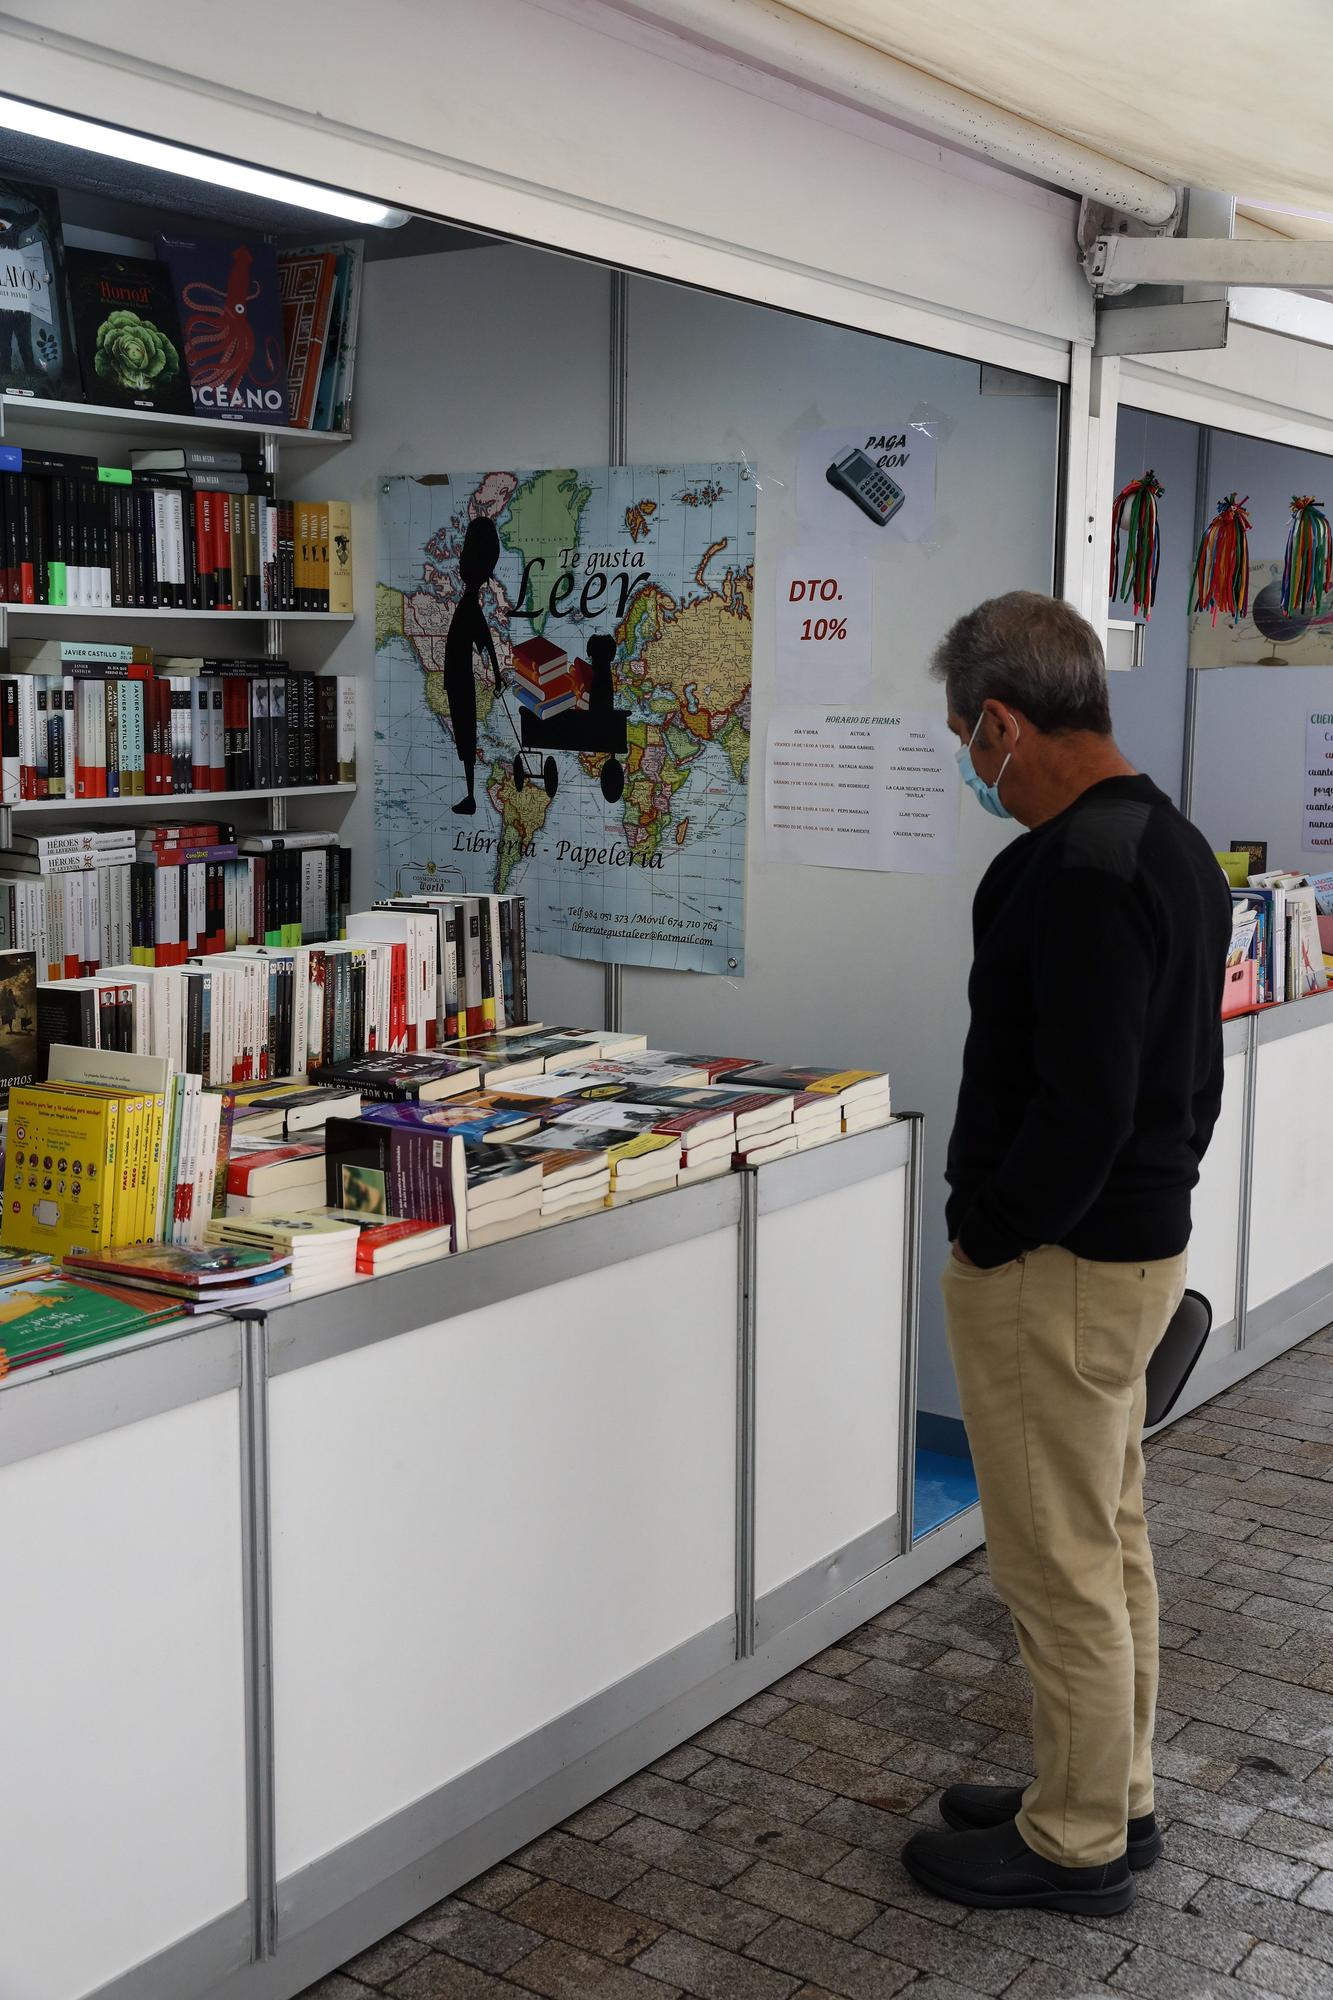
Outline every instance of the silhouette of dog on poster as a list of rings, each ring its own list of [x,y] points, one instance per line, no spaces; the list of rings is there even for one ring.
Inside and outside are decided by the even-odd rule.
[[[467,795],[452,807],[454,814],[476,814],[474,784],[477,744],[477,718],[475,654],[482,653],[489,661],[496,695],[504,694],[494,641],[480,603],[481,591],[493,577],[500,558],[500,539],[493,519],[481,515],[468,523],[458,566],[463,589],[446,634],[443,679],[456,750],[463,765]]]

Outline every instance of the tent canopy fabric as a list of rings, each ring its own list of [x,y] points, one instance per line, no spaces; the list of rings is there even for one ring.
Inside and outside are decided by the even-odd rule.
[[[1055,0],[935,0],[786,0],[793,11],[1136,168],[1168,181],[1235,193],[1242,212],[1289,235],[1327,235],[1333,227],[1333,9],[1330,0],[1279,0],[1270,9],[1228,0],[1121,0],[1110,14]]]

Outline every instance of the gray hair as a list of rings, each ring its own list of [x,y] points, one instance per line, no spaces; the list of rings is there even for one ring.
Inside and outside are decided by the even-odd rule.
[[[1111,734],[1109,695],[1103,649],[1092,626],[1068,603],[1036,592],[1014,591],[986,601],[955,622],[938,645],[931,662],[932,675],[944,683],[950,712],[971,725],[979,719],[985,700],[994,698],[1021,712],[1037,729],[1049,733],[1087,731],[1101,735]]]

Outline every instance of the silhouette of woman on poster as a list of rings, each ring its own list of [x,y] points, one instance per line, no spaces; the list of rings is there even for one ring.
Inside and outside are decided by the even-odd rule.
[[[501,553],[498,532],[492,519],[480,515],[468,524],[460,556],[459,573],[463,588],[446,636],[443,680],[456,749],[464,768],[467,795],[451,809],[457,814],[475,814],[474,780],[477,740],[476,688],[474,654],[479,651],[488,657],[497,695],[503,691],[494,642],[480,604],[481,589],[492,579]]]

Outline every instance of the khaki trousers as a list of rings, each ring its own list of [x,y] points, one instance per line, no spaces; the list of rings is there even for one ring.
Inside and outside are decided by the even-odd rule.
[[[1092,1262],[1048,1246],[990,1272],[964,1266],[951,1255],[943,1281],[948,1337],[979,1488],[992,1580],[1009,1610],[1032,1686],[1036,1778],[1026,1791],[1017,1824],[1029,1847],[1049,1860],[1073,1867],[1102,1864],[1125,1853],[1127,1820],[1153,1811],[1152,1741],[1158,1673],[1158,1602],[1144,1511],[1142,1443],[1146,1365],[1185,1289],[1186,1256],[1144,1264]]]

